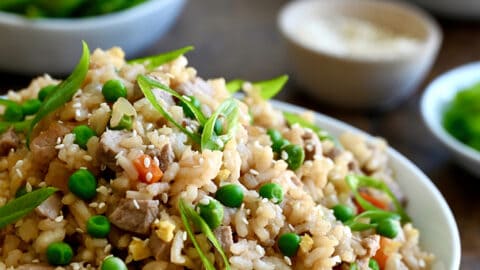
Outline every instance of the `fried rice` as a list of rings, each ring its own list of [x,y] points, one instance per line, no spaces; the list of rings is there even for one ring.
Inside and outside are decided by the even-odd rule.
[[[349,175],[363,175],[377,179],[388,186],[398,200],[405,203],[405,198],[394,181],[395,172],[390,170],[385,141],[356,134],[342,134],[337,141],[322,138],[310,128],[287,122],[283,113],[275,108],[260,94],[257,83],[242,82],[244,95],[234,100],[239,113],[233,135],[221,145],[212,149],[204,148],[159,112],[145,96],[137,82],[138,75],[143,75],[172,89],[183,97],[195,97],[200,103],[199,110],[208,120],[230,95],[224,79],[202,80],[183,55],[152,69],[143,63],[127,63],[120,47],[105,51],[98,49],[91,54],[87,75],[71,99],[41,120],[33,129],[28,148],[25,133],[9,129],[0,136],[0,207],[14,200],[19,189],[24,188],[27,193],[43,187],[54,187],[58,190],[33,211],[0,229],[0,269],[101,269],[103,261],[112,256],[120,258],[129,269],[206,269],[198,248],[216,269],[370,269],[369,264],[373,258],[383,269],[428,269],[435,257],[419,247],[419,232],[410,222],[396,221],[400,227],[398,234],[391,238],[380,235],[373,226],[363,230],[354,230],[335,216],[332,208],[339,204],[349,207],[357,215],[364,211],[345,179]],[[220,253],[204,231],[192,224],[194,237],[199,247],[194,246],[179,209],[180,201],[198,212],[198,206],[216,199],[216,192],[229,183],[242,188],[243,199],[239,207],[224,207],[220,225],[212,230],[228,262],[223,261]],[[154,87],[152,91],[156,100],[175,122],[193,133],[201,133],[203,127],[195,117],[188,116],[177,98]],[[81,169],[90,171],[97,181],[96,194],[92,199],[83,199],[72,192],[69,182],[72,174]],[[267,130],[277,130],[290,144],[300,146],[305,156],[298,168],[291,169],[286,151],[272,150],[272,137],[267,134]],[[45,75],[33,80],[27,88],[8,92],[7,99],[18,103],[37,98],[40,90],[49,85],[57,85],[60,81]],[[65,265],[50,265],[46,252],[49,246],[58,242],[68,243],[73,249],[73,258]],[[87,232],[86,225],[91,216],[106,216],[112,225],[107,237],[97,239]],[[108,103],[102,93],[103,84],[112,79],[121,81],[127,90],[126,98]],[[278,240],[284,233],[293,233],[300,238],[296,252],[288,257],[279,247]],[[156,166],[162,171],[158,182],[150,182],[140,178],[142,172],[134,163],[142,156],[145,167]],[[284,192],[280,203],[260,196],[259,189],[266,183],[277,183]],[[393,211],[392,200],[382,192],[366,189],[371,202]],[[77,142],[73,127],[85,124],[95,132],[83,148]],[[112,119],[126,110],[132,114],[131,129],[113,129]],[[306,112],[300,116],[303,120],[313,122],[313,113]]]

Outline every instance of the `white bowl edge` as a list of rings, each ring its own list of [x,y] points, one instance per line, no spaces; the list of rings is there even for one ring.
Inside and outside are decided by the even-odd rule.
[[[457,225],[454,216],[447,203],[438,189],[422,171],[410,161],[394,149],[389,146],[388,151],[391,166],[396,174],[396,178],[402,190],[407,196],[408,200],[407,211],[413,220],[413,224],[420,230],[420,243],[423,248],[435,254],[435,260],[432,270],[456,270],[460,268],[461,252],[460,238]],[[370,137],[367,133],[345,123],[314,111],[315,115],[315,123],[320,127],[326,130],[336,136],[344,132],[354,132],[363,134]],[[278,109],[297,113],[306,111],[308,109],[275,100],[271,102]],[[428,205],[433,207],[413,207]],[[449,236],[447,239],[438,236]]]

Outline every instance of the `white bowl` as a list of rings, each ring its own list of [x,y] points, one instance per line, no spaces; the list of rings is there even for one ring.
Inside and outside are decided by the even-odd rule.
[[[457,92],[476,83],[480,82],[480,62],[474,62],[454,69],[440,76],[428,85],[421,99],[421,111],[423,119],[432,134],[451,152],[454,157],[454,161],[480,178],[480,152],[464,144],[451,135],[443,128],[442,123],[443,115],[446,107],[454,98]]]
[[[476,0],[409,0],[417,3],[422,6],[438,14],[455,18],[472,19],[478,20],[480,13],[480,1]]]
[[[406,210],[412,218],[414,224],[420,231],[420,246],[426,250],[435,254],[436,258],[432,270],[458,270],[460,265],[461,251],[460,240],[457,226],[453,214],[445,200],[439,191],[426,175],[417,167],[411,162],[394,149],[389,148],[388,153],[390,164],[395,173],[397,181],[408,199],[408,204]],[[315,113],[315,124],[336,136],[346,132],[358,132],[366,135],[365,133],[340,121],[334,119],[319,113]],[[293,112],[302,112],[306,109],[281,102],[273,101],[274,106],[281,110]]]
[[[95,17],[67,19],[45,19],[31,20],[15,14],[0,12],[0,70],[26,74],[41,74],[45,73],[64,74],[71,71],[79,57],[81,45],[81,40],[85,40],[91,48],[109,48],[113,46],[121,46],[129,57],[136,55],[157,40],[167,31],[178,16],[187,0],[150,0],[144,3],[132,8],[114,13]]]
[[[286,41],[292,67],[295,77],[311,95],[321,100],[335,105],[353,108],[370,108],[387,107],[397,104],[411,94],[422,80],[434,61],[442,38],[441,30],[432,17],[418,8],[398,2],[367,0],[305,0],[289,2],[281,11],[278,17],[278,25]],[[417,47],[397,57],[393,56],[378,58],[359,57],[355,55],[334,53],[328,50],[318,48],[303,41],[297,33],[305,24],[305,20],[318,20],[332,17],[337,16],[362,20],[397,33],[403,36],[411,37],[418,41]],[[325,42],[319,37],[318,42]]]

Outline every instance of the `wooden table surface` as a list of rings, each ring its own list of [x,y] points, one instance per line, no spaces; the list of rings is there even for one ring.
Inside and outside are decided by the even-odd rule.
[[[411,160],[427,174],[442,192],[452,209],[456,218],[462,241],[462,262],[461,269],[480,269],[480,180],[454,164],[452,158],[439,143],[433,139],[423,123],[419,111],[419,100],[425,84],[440,74],[454,67],[480,58],[480,23],[451,21],[438,18],[444,33],[444,41],[436,62],[423,84],[412,97],[400,106],[387,112],[378,113],[372,112],[347,111],[325,105],[314,101],[302,94],[293,77],[278,98],[282,100],[312,109],[339,119],[362,129],[372,134],[386,138],[391,145]],[[191,0],[184,11],[181,18],[166,36],[144,53],[147,55],[187,45],[195,45],[196,50],[189,54],[190,63],[198,69],[200,76],[207,78],[224,76],[228,79],[239,77],[254,80],[264,79],[291,72],[283,43],[276,26],[276,15],[286,0],[201,0]],[[9,89],[26,86],[30,78],[0,72],[0,90],[4,92]]]

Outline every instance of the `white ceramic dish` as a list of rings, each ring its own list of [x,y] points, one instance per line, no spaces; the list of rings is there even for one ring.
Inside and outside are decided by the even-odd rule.
[[[291,1],[282,9],[278,16],[278,26],[286,41],[293,73],[300,84],[315,98],[335,105],[352,108],[371,108],[388,107],[399,103],[412,93],[427,73],[436,57],[442,38],[441,30],[433,18],[418,8],[401,2],[366,0],[305,0],[303,1]],[[365,21],[403,36],[417,40],[418,44],[414,49],[398,57],[368,58],[360,58],[345,54],[335,54],[330,51],[319,49],[304,42],[299,38],[298,29],[305,27],[305,22],[331,18],[333,15]]]
[[[389,148],[388,153],[391,165],[396,174],[396,178],[401,188],[407,196],[408,200],[407,212],[412,217],[414,225],[419,228],[421,233],[420,240],[422,247],[436,255],[436,260],[432,270],[458,270],[460,265],[461,251],[459,234],[454,217],[444,198],[435,186],[426,175],[411,162],[394,149]],[[355,128],[344,123],[319,113],[315,113],[316,124],[336,136],[347,131],[365,133]],[[306,109],[281,102],[273,101],[274,106],[279,109],[292,112],[301,112]]]
[[[473,19],[478,20],[480,13],[480,1],[476,0],[409,0],[415,2],[424,7],[438,14],[454,18]]]
[[[443,128],[442,123],[443,115],[446,107],[453,99],[457,92],[480,81],[480,62],[475,62],[454,69],[436,78],[426,89],[421,100],[421,111],[424,121],[431,132],[452,154],[456,163],[480,177],[480,153],[457,140],[452,136]]]
[[[0,70],[32,75],[45,73],[58,74],[68,73],[74,66],[79,57],[81,40],[85,40],[91,48],[109,48],[113,46],[119,46],[123,48],[129,58],[134,56],[160,38],[170,27],[178,16],[187,0],[151,0],[132,8],[111,14],[87,18],[65,19],[47,19],[31,20],[15,14],[0,12]]]

